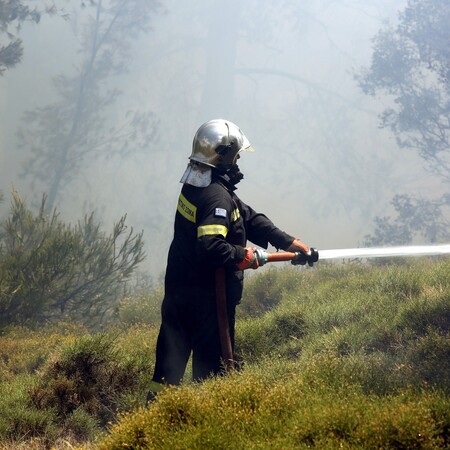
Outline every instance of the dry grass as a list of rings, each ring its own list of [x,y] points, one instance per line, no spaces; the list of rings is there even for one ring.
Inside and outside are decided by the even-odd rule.
[[[199,385],[187,383],[179,388],[168,389],[149,410],[141,407],[154,362],[154,351],[157,334],[153,313],[148,315],[151,326],[143,324],[129,325],[146,307],[138,303],[154,296],[143,296],[127,304],[127,320],[123,327],[109,330],[106,342],[96,336],[74,326],[32,331],[17,327],[4,331],[0,340],[0,448],[59,449],[198,449],[236,449],[345,448],[349,449],[384,448],[447,448],[450,444],[450,262],[422,260],[400,266],[373,267],[355,264],[322,267],[317,269],[267,271],[252,278],[250,285],[259,289],[244,297],[237,329],[238,351],[244,362],[242,370],[225,378],[213,379]],[[256,292],[264,293],[264,309],[255,308]],[[109,420],[115,424],[102,427]]]

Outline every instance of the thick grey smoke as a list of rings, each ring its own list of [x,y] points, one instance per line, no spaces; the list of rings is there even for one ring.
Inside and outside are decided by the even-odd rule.
[[[156,277],[164,270],[180,178],[190,154],[193,135],[202,122],[214,118],[226,118],[238,124],[256,149],[254,154],[244,155],[240,164],[246,178],[239,186],[240,197],[255,208],[267,214],[279,227],[318,248],[355,247],[371,229],[373,217],[387,213],[392,194],[410,190],[418,192],[436,189],[417,158],[398,149],[388,131],[379,129],[377,114],[384,109],[386,100],[366,97],[357,86],[353,74],[370,61],[373,37],[384,23],[396,21],[398,12],[407,2],[327,0],[308,2],[170,0],[163,3],[166,11],[153,14],[150,31],[132,46],[128,72],[109,82],[124,92],[107,112],[113,128],[121,125],[114,120],[125,110],[150,109],[157,119],[158,139],[123,158],[118,156],[92,160],[58,198],[57,207],[67,220],[79,220],[87,211],[95,210],[107,228],[124,213],[128,214],[127,222],[137,230],[144,229],[148,256],[146,268]],[[71,75],[79,61],[77,34],[88,16],[75,11],[80,3],[74,0],[68,20],[46,16],[39,25],[27,24],[21,29],[25,52],[23,63],[0,78],[0,188],[7,195],[2,211],[7,211],[9,191],[12,185],[31,203],[42,193],[18,175],[27,156],[27,148],[18,149],[16,133],[23,123],[23,113],[57,100],[51,80],[57,74]]]

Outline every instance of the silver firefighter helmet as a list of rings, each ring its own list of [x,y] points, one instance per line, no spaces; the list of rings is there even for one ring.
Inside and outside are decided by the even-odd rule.
[[[219,119],[215,119],[207,122],[200,126],[194,137],[192,152],[190,160],[215,168],[221,171],[225,172],[235,166],[238,158],[238,154],[243,151],[254,151],[249,141],[236,124],[227,120]]]

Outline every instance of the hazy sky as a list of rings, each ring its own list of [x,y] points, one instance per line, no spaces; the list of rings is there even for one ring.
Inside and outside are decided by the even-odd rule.
[[[425,195],[438,188],[424,171],[418,157],[397,148],[392,134],[379,128],[378,114],[389,104],[389,99],[374,99],[364,96],[356,84],[354,74],[370,63],[372,38],[385,23],[396,23],[398,12],[406,5],[405,1],[348,0],[296,1],[215,1],[172,0],[164,2],[166,12],[153,16],[151,31],[136,42],[127,74],[111,82],[124,92],[108,113],[112,121],[124,110],[145,109],[153,112],[158,121],[159,140],[125,159],[93,160],[59,198],[58,209],[67,220],[79,220],[87,211],[95,210],[108,230],[121,215],[127,213],[129,225],[138,230],[143,229],[148,256],[146,266],[153,275],[161,274],[165,267],[165,256],[170,242],[180,178],[190,154],[193,135],[202,122],[214,118],[226,118],[238,124],[256,149],[256,153],[243,155],[240,165],[245,177],[237,192],[243,201],[266,214],[281,228],[320,249],[357,246],[372,227],[374,216],[390,213],[389,203],[394,194],[408,191]],[[25,52],[23,62],[0,78],[0,187],[7,199],[1,211],[7,211],[8,193],[13,184],[29,202],[42,194],[17,175],[27,156],[27,149],[18,149],[16,135],[24,112],[57,101],[51,79],[58,74],[71,75],[78,60],[79,34],[83,18],[72,13],[69,20],[45,17],[39,25],[26,24],[22,31]]]

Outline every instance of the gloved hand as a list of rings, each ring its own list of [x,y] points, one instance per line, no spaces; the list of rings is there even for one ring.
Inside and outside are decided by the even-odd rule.
[[[309,254],[310,250],[309,247],[302,242],[298,239],[296,237],[287,250],[289,252],[300,252],[305,254]]]
[[[293,265],[305,265],[307,262],[310,267],[312,267],[314,263],[318,261],[319,257],[319,252],[315,249],[311,247],[309,251],[309,254],[301,253],[303,252],[298,252],[296,258],[291,261],[292,266]]]
[[[291,261],[291,264],[296,265],[303,265],[307,264],[312,267],[314,263],[318,261],[319,256],[318,252],[314,248],[310,248],[298,239],[294,239],[294,240],[288,249],[289,252],[294,252],[299,253],[298,257]]]
[[[252,247],[245,247],[245,257],[242,261],[237,264],[238,269],[242,270],[251,269],[249,268],[256,269],[259,267],[259,264],[256,252],[256,248]]]

